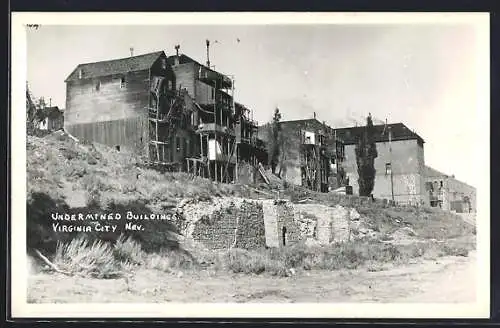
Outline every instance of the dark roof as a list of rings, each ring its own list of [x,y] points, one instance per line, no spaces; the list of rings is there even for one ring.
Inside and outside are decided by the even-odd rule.
[[[280,125],[291,126],[304,127],[306,128],[323,129],[325,133],[332,132],[333,134],[334,129],[325,123],[322,122],[315,118],[310,119],[291,120],[287,121],[281,121]]]
[[[38,113],[40,120],[42,120],[46,118],[46,117],[53,118],[54,118],[60,115],[63,115],[63,111],[61,110],[56,106],[52,106],[50,107],[46,107],[40,110]]]
[[[79,64],[68,77],[65,81],[75,80],[79,78],[79,70],[82,69],[84,79],[126,73],[132,71],[139,71],[149,69],[160,56],[165,54],[163,51],[159,51],[136,56],[112,60],[91,63]]]
[[[231,86],[231,81],[226,74],[216,71],[207,66],[184,54],[181,54],[178,56],[179,60],[179,64],[195,63],[196,64],[213,73],[217,74],[217,76],[223,80],[225,84],[229,87]],[[174,65],[176,56],[178,55],[172,55],[167,57],[167,63],[172,66]]]
[[[375,132],[376,142],[385,142],[389,141],[389,137],[388,130],[390,126],[392,133],[392,141],[409,140],[416,139],[419,143],[423,144],[424,140],[417,134],[402,123],[393,123],[391,124],[386,124],[374,125]],[[335,129],[337,136],[343,140],[345,144],[355,144],[357,141],[357,137],[361,135],[365,127],[366,126],[359,126],[357,127],[353,127],[341,128]]]
[[[433,177],[448,177],[448,175],[435,169],[428,166],[425,166],[425,173],[426,177],[430,178]]]
[[[192,58],[184,54],[182,54],[178,56],[179,58],[179,64],[194,63],[195,63],[201,66],[205,66],[205,67],[207,66],[200,63]],[[167,60],[170,65],[174,65],[174,61],[177,55],[172,55],[167,57]]]

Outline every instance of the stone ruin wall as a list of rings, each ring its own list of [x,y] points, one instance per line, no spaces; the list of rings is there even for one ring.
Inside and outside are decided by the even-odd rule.
[[[360,215],[353,209],[349,209],[339,205],[332,207],[316,204],[295,204],[286,200],[254,200],[234,199],[218,205],[199,203],[190,209],[185,208],[188,215],[198,215],[197,219],[186,226],[185,231],[187,236],[202,244],[209,249],[224,249],[235,248],[254,249],[264,247],[282,247],[284,242],[286,246],[301,242],[317,245],[327,245],[332,243],[345,242],[352,238],[357,238],[365,236],[368,230],[359,235],[359,223]],[[352,230],[356,230],[356,235],[351,234]],[[206,214],[208,210],[212,210],[211,214]],[[197,207],[198,212],[192,210]]]

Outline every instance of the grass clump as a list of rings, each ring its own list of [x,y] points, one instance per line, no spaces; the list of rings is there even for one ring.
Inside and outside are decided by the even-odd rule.
[[[145,267],[149,269],[153,269],[166,272],[170,272],[174,270],[187,270],[191,269],[198,268],[198,261],[193,257],[185,251],[177,250],[171,250],[169,251],[163,251],[160,253],[155,253],[147,254],[145,258]]]
[[[144,253],[142,250],[141,245],[130,237],[126,237],[122,234],[117,240],[113,248],[113,255],[115,259],[123,263],[134,265],[139,265],[143,264]]]
[[[269,254],[265,252],[251,251],[234,248],[236,249],[231,249],[224,253],[222,257],[222,267],[234,273],[257,274],[267,273],[274,276],[278,276],[282,277],[287,276],[287,266],[281,261],[272,259]]]
[[[68,243],[58,243],[54,259],[54,264],[60,269],[73,274],[79,274],[96,278],[116,278],[123,275],[123,268],[120,261],[116,260],[114,256],[113,248],[107,243],[97,240],[91,243],[86,238],[78,237],[72,240]]]

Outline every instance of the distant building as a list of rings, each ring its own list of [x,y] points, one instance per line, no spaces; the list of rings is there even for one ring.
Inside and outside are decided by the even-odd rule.
[[[306,119],[280,122],[281,129],[283,137],[283,143],[281,146],[280,166],[277,173],[281,173],[281,177],[290,183],[297,185],[301,185],[313,190],[324,192],[330,191],[346,185],[347,181],[343,177],[342,166],[344,155],[343,143],[335,137],[334,129],[314,118],[312,119]],[[269,144],[271,139],[272,131],[272,125],[269,123],[259,128],[259,135]]]
[[[38,114],[40,118],[39,125],[39,129],[43,130],[52,131],[63,129],[64,125],[64,111],[60,110],[57,106],[53,106],[49,107],[46,107],[39,110]]]
[[[405,204],[417,204],[428,203],[428,197],[425,188],[426,174],[424,158],[424,140],[402,123],[375,125],[374,127],[378,156],[375,160],[375,166],[376,174],[374,187],[372,195],[376,198],[386,199]],[[358,176],[355,149],[358,138],[363,132],[364,126],[335,129],[337,136],[343,140],[345,147],[345,160],[344,165],[350,183],[353,187],[354,194],[359,194]],[[391,142],[388,141],[391,134]]]
[[[467,213],[476,212],[477,208],[476,199],[476,189],[469,185],[454,178],[454,176],[449,176],[430,167],[426,166],[426,190],[428,194],[430,206],[435,207],[439,207],[445,210],[452,211],[459,213]]]
[[[175,170],[180,170],[219,181],[230,182],[237,178],[238,158],[249,161],[266,160],[265,146],[256,138],[257,124],[248,119],[243,106],[234,102],[232,95],[232,79],[184,55],[179,55],[177,46],[177,54],[167,57],[163,51],[117,59],[78,65],[66,80],[66,96],[65,129],[78,138],[108,145],[120,151],[130,151],[145,157],[150,162]]]

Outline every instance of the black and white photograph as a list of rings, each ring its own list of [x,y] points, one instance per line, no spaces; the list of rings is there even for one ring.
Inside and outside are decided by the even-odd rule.
[[[486,13],[218,13],[118,14],[13,13],[12,108],[12,311],[20,316],[105,317],[148,316],[217,317],[240,316],[287,317],[483,317],[489,315],[489,19]]]

